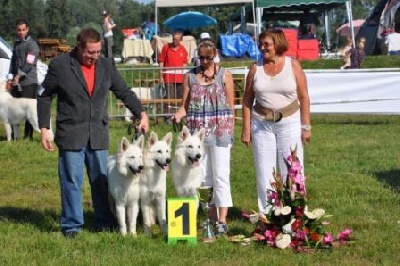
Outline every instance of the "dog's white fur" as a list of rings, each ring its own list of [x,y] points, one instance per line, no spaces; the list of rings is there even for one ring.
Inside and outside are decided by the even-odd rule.
[[[38,125],[37,106],[37,99],[21,98],[15,98],[7,91],[6,86],[6,81],[2,81],[0,84],[0,119],[4,124],[7,136],[7,141],[12,141],[11,135],[12,135],[11,125],[14,133],[14,139],[18,139],[19,135],[19,128],[20,124],[26,120],[30,122],[34,130],[40,133],[40,130]],[[53,140],[54,136],[52,129],[50,128],[49,132],[52,140]]]
[[[151,226],[155,224],[157,219],[164,235],[167,233],[166,220],[166,178],[168,169],[171,162],[171,154],[172,132],[167,133],[160,141],[156,132],[151,132],[147,145],[144,151],[144,168],[141,180],[140,191],[140,198],[143,221],[145,233],[149,236],[151,235]]]
[[[126,235],[128,231],[131,234],[136,235],[136,231],[137,219],[139,211],[140,183],[140,179],[143,168],[143,157],[144,137],[142,134],[137,140],[131,143],[124,137],[122,138],[116,155],[109,156],[108,161],[108,182],[111,206],[115,211],[121,234]]]
[[[205,129],[203,128],[192,135],[187,127],[183,125],[182,131],[178,134],[177,143],[175,149],[175,155],[172,166],[173,179],[177,195],[181,197],[197,197],[197,191],[201,184],[203,175],[201,170],[200,161],[204,154],[204,149],[203,144],[205,136]]]

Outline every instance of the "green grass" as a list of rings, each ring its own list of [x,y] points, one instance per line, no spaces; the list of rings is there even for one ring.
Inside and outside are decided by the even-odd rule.
[[[333,215],[328,230],[335,234],[346,228],[353,229],[355,242],[328,252],[319,252],[314,255],[296,254],[289,250],[279,250],[255,244],[245,247],[231,243],[223,239],[211,244],[198,243],[195,247],[182,243],[171,247],[161,238],[145,238],[141,224],[138,238],[123,237],[117,233],[93,233],[93,214],[90,201],[90,192],[87,179],[84,188],[85,228],[76,240],[66,240],[59,231],[60,204],[57,171],[57,152],[48,153],[41,148],[38,134],[34,134],[34,141],[6,142],[4,128],[0,128],[0,265],[7,265],[194,265],[396,265],[400,259],[400,243],[397,239],[400,235],[400,143],[397,138],[400,131],[400,117],[393,116],[312,115],[313,125],[313,139],[306,147],[305,171],[308,178],[309,204],[311,208],[320,207]],[[248,235],[254,227],[240,217],[241,209],[256,209],[256,180],[251,150],[240,143],[240,121],[237,125],[232,158],[231,178],[234,207],[230,209],[229,221],[231,233]],[[119,141],[126,133],[126,123],[121,121],[111,121],[111,153],[115,153]],[[161,135],[173,129],[170,126],[153,124],[151,129]],[[168,196],[175,196],[171,178],[167,177]]]

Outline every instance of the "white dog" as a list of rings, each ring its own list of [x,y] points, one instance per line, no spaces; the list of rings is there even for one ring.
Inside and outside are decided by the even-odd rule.
[[[15,98],[7,91],[6,86],[6,81],[0,82],[0,119],[4,124],[7,136],[7,141],[11,141],[11,136],[12,134],[11,125],[14,133],[14,139],[18,139],[19,135],[19,128],[20,124],[26,120],[30,122],[34,130],[40,133],[40,130],[38,125],[37,108],[37,100],[28,98]],[[53,132],[51,129],[49,130],[51,139],[55,138]]]
[[[166,178],[168,169],[171,162],[171,153],[172,133],[170,132],[165,135],[161,140],[159,140],[157,134],[153,132],[151,132],[148,142],[148,147],[145,148],[144,153],[144,168],[141,180],[140,191],[140,199],[145,233],[149,236],[151,235],[151,226],[156,224],[156,218],[165,236],[167,232],[166,221]]]
[[[136,236],[136,227],[139,210],[140,184],[140,178],[143,167],[143,157],[142,153],[144,144],[144,137],[142,134],[137,140],[131,143],[124,137],[121,140],[117,154],[109,157],[108,162],[108,181],[110,196],[112,207],[115,211],[121,233],[125,236],[128,232]]]
[[[175,157],[173,161],[172,170],[174,183],[177,195],[183,197],[197,197],[197,190],[201,185],[203,173],[200,165],[200,161],[204,153],[204,149],[203,144],[205,136],[205,129],[203,128],[192,135],[187,127],[183,125],[182,131],[178,134],[177,143],[175,149]]]

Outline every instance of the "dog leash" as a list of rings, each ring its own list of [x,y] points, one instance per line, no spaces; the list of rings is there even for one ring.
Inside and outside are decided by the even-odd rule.
[[[172,124],[174,132],[176,133],[181,131],[183,127],[183,123],[182,121],[178,123],[177,124],[174,120]]]
[[[175,119],[172,119],[172,124],[174,132],[177,133],[181,131],[182,131],[183,126],[186,124],[186,120],[184,116],[178,124]]]
[[[134,127],[135,134],[133,135],[132,140],[132,141],[136,141],[142,134],[144,134],[143,130],[140,130],[139,128],[139,124],[140,122],[141,121],[137,120],[133,123],[128,125],[127,129],[127,133],[128,135],[132,135],[132,127]]]

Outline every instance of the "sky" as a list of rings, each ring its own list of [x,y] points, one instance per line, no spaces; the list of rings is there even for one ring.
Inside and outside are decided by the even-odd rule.
[[[140,3],[147,4],[154,1],[155,0],[135,0]]]

